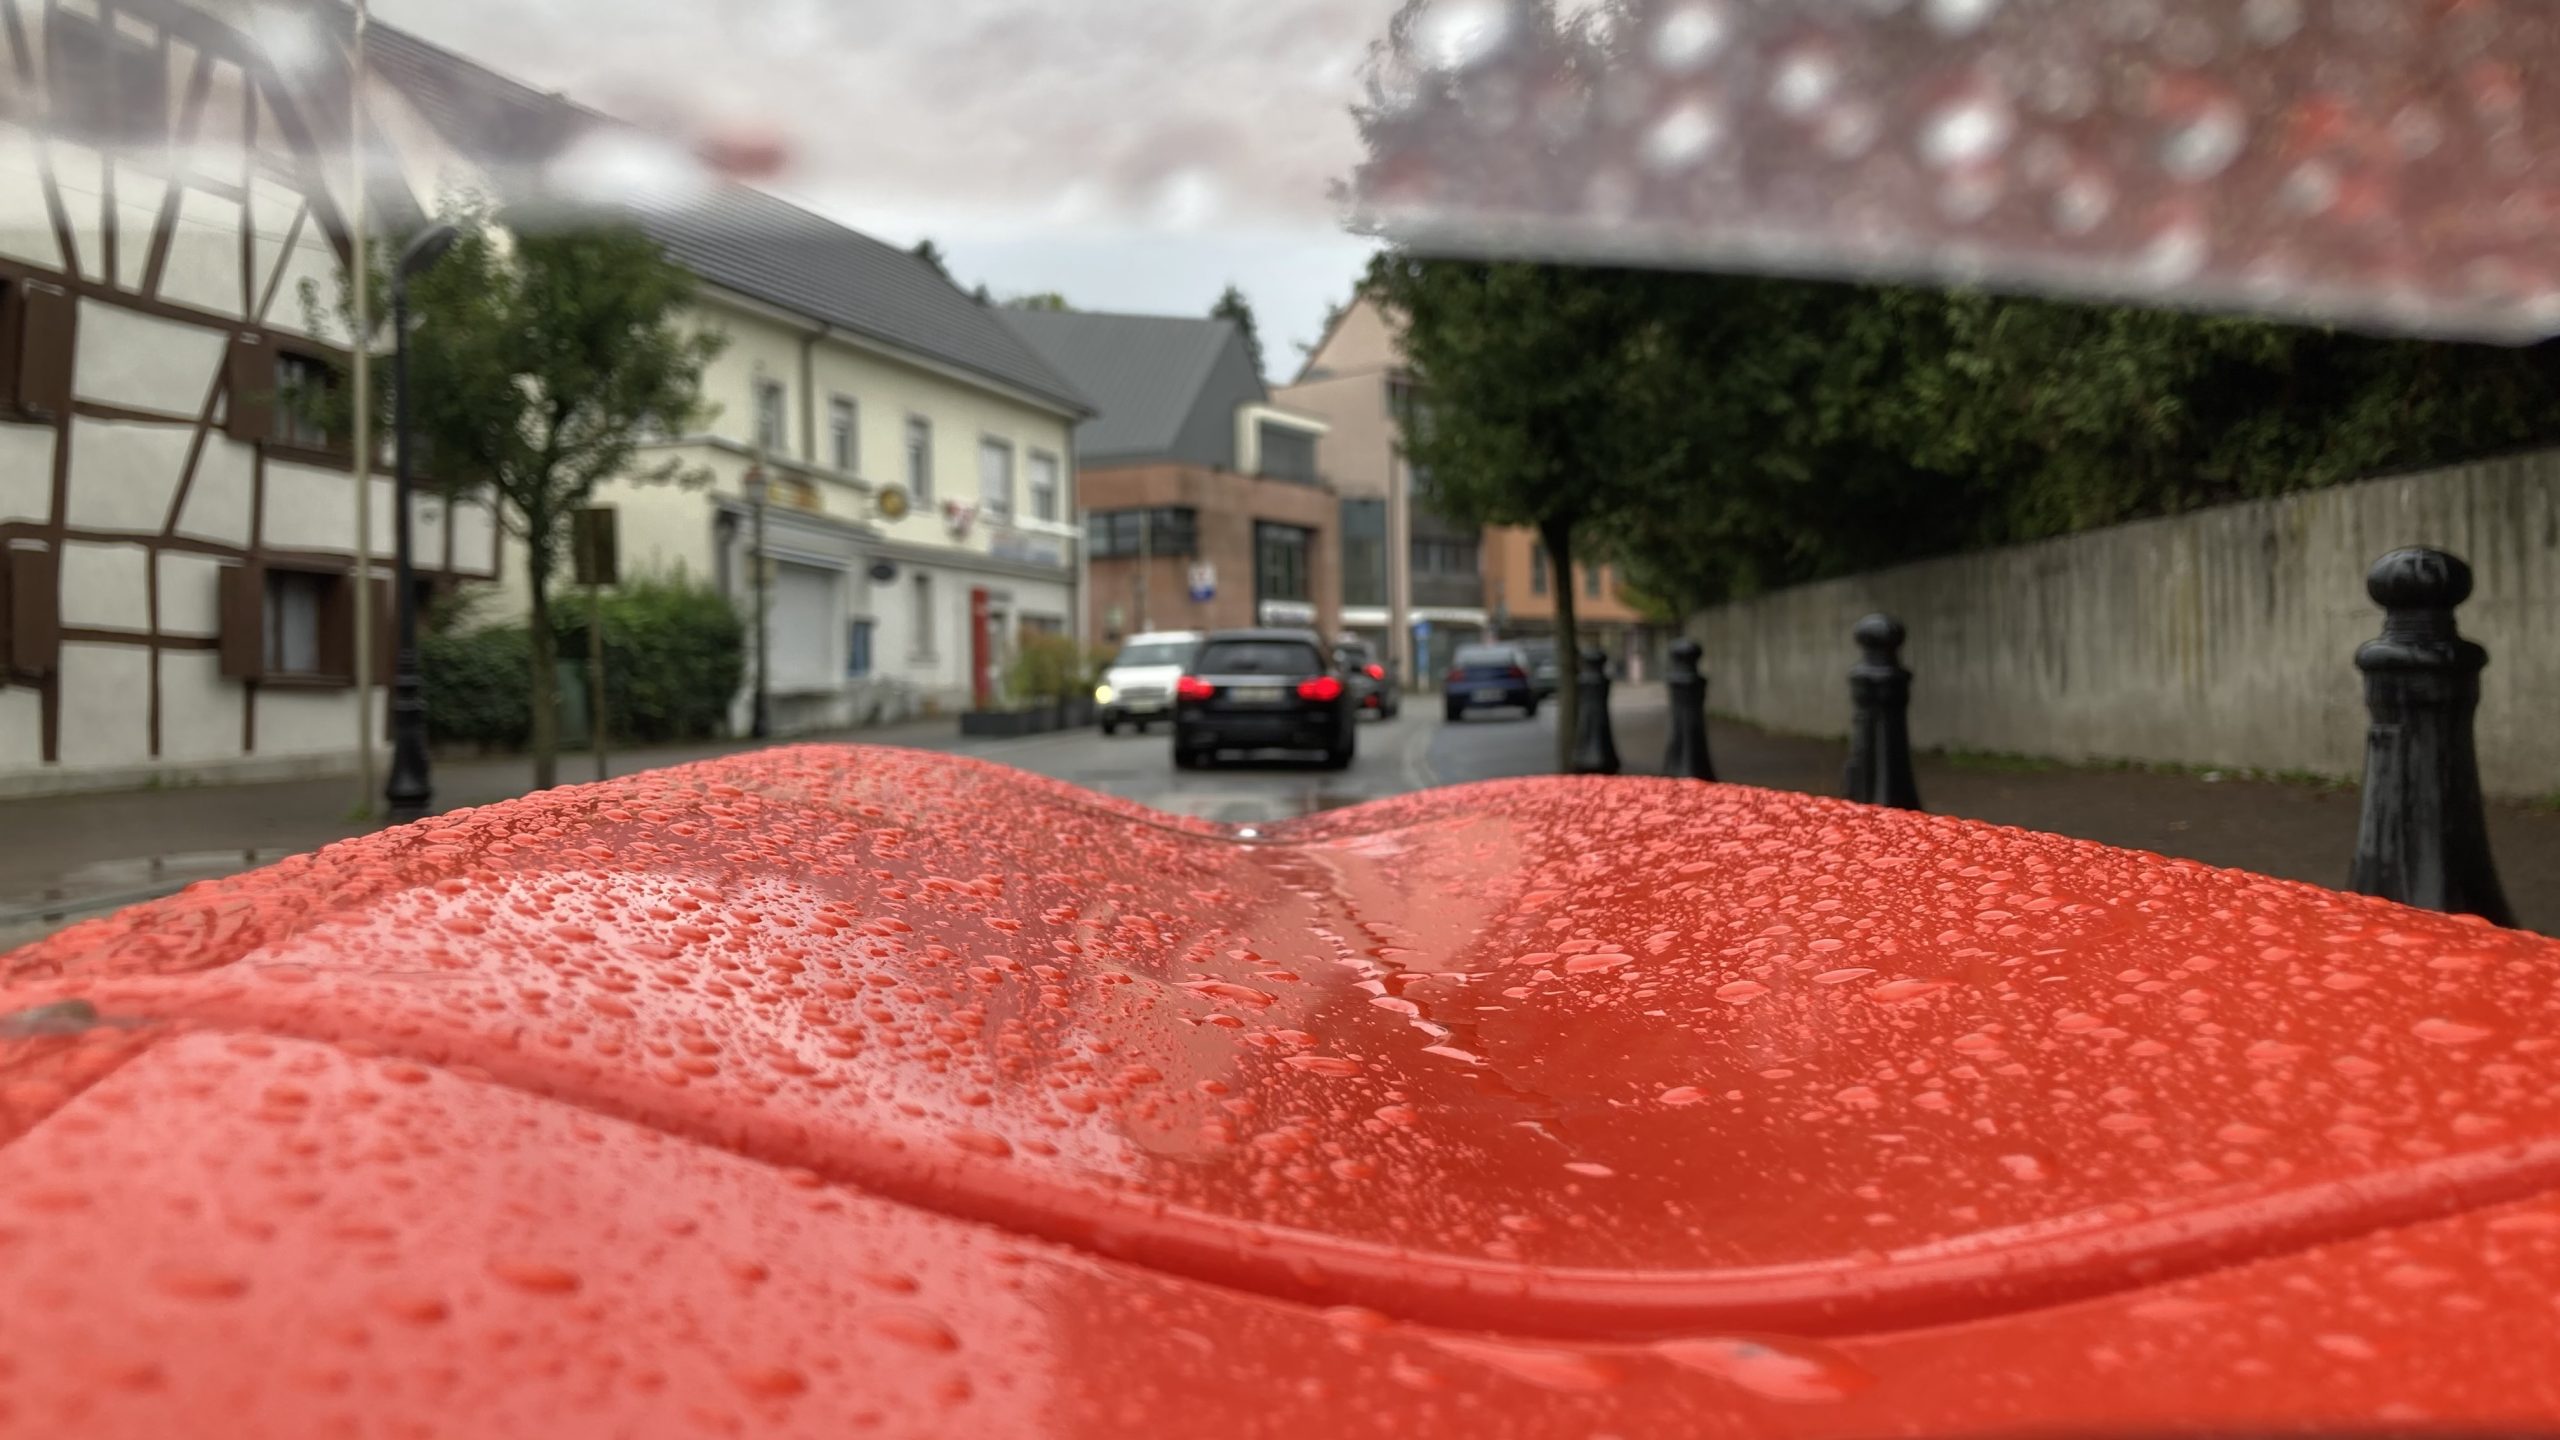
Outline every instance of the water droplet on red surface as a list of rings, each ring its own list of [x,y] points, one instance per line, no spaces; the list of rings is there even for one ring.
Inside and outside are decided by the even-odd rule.
[[[939,1353],[957,1352],[961,1344],[956,1333],[938,1317],[913,1311],[879,1311],[865,1317],[863,1324],[875,1334],[917,1350]]]
[[[1654,1353],[1684,1369],[1718,1377],[1762,1397],[1790,1404],[1840,1401],[1872,1384],[1874,1377],[1838,1353],[1802,1341],[1731,1338],[1699,1338],[1659,1342],[1652,1347]]]
[[[563,1295],[577,1292],[582,1286],[581,1277],[575,1272],[560,1266],[536,1261],[503,1259],[491,1261],[487,1269],[494,1277],[515,1288],[532,1294]]]
[[[162,1292],[183,1299],[203,1301],[226,1301],[238,1299],[248,1293],[249,1279],[240,1273],[194,1265],[173,1265],[157,1266],[151,1273],[152,1284]]]

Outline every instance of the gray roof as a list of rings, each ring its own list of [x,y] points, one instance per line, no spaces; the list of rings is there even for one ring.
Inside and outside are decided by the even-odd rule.
[[[1231,321],[1164,316],[1004,309],[999,312],[1011,329],[1092,399],[1100,414],[1077,431],[1078,455],[1083,460],[1168,456],[1222,355],[1242,338]]]
[[[745,185],[720,183],[671,205],[634,204],[626,214],[676,261],[710,284],[1004,384],[1080,415],[1094,408],[1080,391],[985,307],[915,255]],[[496,74],[473,61],[378,23],[368,42],[369,61],[418,105],[423,116],[463,152],[527,189],[538,182],[541,166],[580,138],[623,123]]]

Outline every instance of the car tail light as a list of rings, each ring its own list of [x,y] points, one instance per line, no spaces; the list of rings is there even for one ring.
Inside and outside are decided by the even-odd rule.
[[[1453,667],[1448,673],[1446,678],[1448,683],[1453,685],[1461,683],[1465,680],[1465,670]]]
[[[1529,678],[1527,672],[1518,666],[1512,666],[1507,669],[1507,676],[1514,680],[1525,681]]]
[[[1297,688],[1297,694],[1302,699],[1319,702],[1329,702],[1339,699],[1343,693],[1344,688],[1340,680],[1332,676],[1321,676],[1301,683]]]
[[[1178,680],[1176,688],[1177,698],[1186,701],[1204,701],[1214,697],[1217,687],[1197,677],[1185,675]]]
[[[1366,667],[1366,674],[1374,681],[1384,681],[1386,672],[1381,664],[1372,664]]]

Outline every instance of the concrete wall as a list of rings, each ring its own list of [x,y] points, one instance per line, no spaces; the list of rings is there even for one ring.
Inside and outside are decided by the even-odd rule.
[[[2490,651],[2478,726],[2484,784],[2494,794],[2539,797],[2560,789],[2560,452],[2547,452],[2219,509],[1792,589],[1702,613],[1691,627],[1707,650],[1711,708],[1783,730],[1845,736],[1852,625],[1869,611],[1891,612],[1911,629],[1905,660],[1918,677],[1911,719],[1915,743],[2080,759],[2124,759],[2357,775],[2362,771],[2365,718],[2354,650],[2379,632],[2381,616],[2363,588],[2372,561],[2400,545],[2433,544],[2467,558],[2478,582],[2459,624]]]

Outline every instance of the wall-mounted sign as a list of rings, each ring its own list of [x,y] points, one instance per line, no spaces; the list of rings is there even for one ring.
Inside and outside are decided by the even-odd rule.
[[[907,493],[902,487],[886,486],[879,490],[875,498],[875,508],[880,517],[893,522],[904,519],[910,512],[910,501]]]
[[[585,507],[573,512],[573,577],[576,584],[588,586],[619,584],[618,560],[617,511],[611,507]]]
[[[1315,626],[1319,618],[1317,609],[1312,603],[1281,600],[1264,600],[1259,607],[1260,623],[1266,626],[1281,627]]]
[[[979,506],[956,501],[945,501],[942,506],[944,522],[949,535],[955,539],[965,539],[974,527],[979,511]]]
[[[873,561],[868,570],[869,578],[876,584],[887,584],[894,583],[898,577],[898,568],[893,562],[883,559]]]
[[[1204,603],[1214,599],[1216,594],[1216,574],[1214,563],[1194,563],[1189,569],[1189,596],[1194,603]]]

